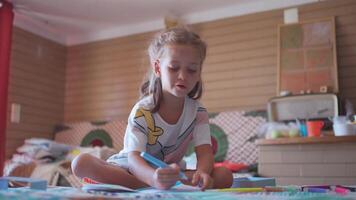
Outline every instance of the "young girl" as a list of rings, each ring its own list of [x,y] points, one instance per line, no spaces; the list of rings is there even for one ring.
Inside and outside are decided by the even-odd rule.
[[[81,154],[72,163],[72,168],[75,175],[82,178],[86,177],[102,183],[118,184],[132,188],[151,186],[161,189],[169,189],[179,180],[185,184],[196,186],[199,184],[202,190],[210,188],[223,188],[232,186],[232,174],[228,169],[220,167],[214,168],[214,164],[208,120],[208,114],[205,108],[196,100],[202,96],[202,82],[201,77],[202,65],[206,55],[206,45],[198,35],[185,28],[172,28],[159,33],[153,40],[148,48],[151,66],[148,79],[141,87],[141,98],[131,111],[124,139],[124,147],[121,152],[110,157],[106,162],[87,154]],[[185,169],[182,159],[190,143],[194,145],[197,158],[197,168],[193,171],[184,171],[189,180],[180,180],[179,172]],[[154,168],[140,156],[140,152],[146,152],[169,164],[169,168]]]

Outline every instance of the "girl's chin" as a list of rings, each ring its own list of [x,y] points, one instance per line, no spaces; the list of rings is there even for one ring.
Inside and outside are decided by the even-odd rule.
[[[186,97],[189,93],[188,89],[186,88],[181,88],[175,87],[177,88],[173,88],[168,91],[165,92],[170,93],[168,94],[172,95],[179,98]]]
[[[175,94],[177,95],[181,95],[186,96],[189,92],[187,88],[176,88],[174,91]]]
[[[187,94],[186,92],[172,91],[171,91],[166,93],[167,94],[170,96],[172,96],[178,98],[182,98],[188,95]]]
[[[188,94],[188,92],[177,91],[174,93],[174,97],[175,96],[179,98],[183,98],[187,96]]]
[[[176,97],[181,98],[187,96],[187,93],[183,92],[185,93],[181,92],[175,92],[172,94]]]

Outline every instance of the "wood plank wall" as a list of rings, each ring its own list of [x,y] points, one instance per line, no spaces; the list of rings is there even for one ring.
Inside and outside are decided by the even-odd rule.
[[[11,155],[17,147],[21,145],[24,139],[32,137],[40,137],[51,138],[54,124],[65,122],[119,118],[126,119],[131,108],[138,97],[138,88],[148,66],[148,62],[146,50],[153,33],[145,33],[69,47],[64,47],[15,27],[13,35],[13,44],[10,73],[9,104],[9,120],[11,103],[18,103],[22,104],[21,124],[8,123],[7,136],[7,156]],[[207,59],[204,65],[203,74],[205,89],[202,101],[205,106],[212,112],[234,109],[245,110],[265,108],[267,100],[275,95],[277,60],[277,25],[283,22],[283,9],[230,18],[192,25],[207,42],[209,47]],[[356,41],[356,0],[329,0],[298,7],[300,21],[336,16],[336,31],[340,96],[349,99],[356,105]]]
[[[66,79],[65,116],[65,122],[85,120],[97,120],[117,118],[127,118],[131,108],[138,97],[138,89],[149,65],[146,53],[149,38],[151,38],[152,33],[145,33],[136,35],[70,47],[68,49],[68,53]]]
[[[32,34],[19,28],[13,28],[11,60],[10,70],[7,126],[6,157],[8,158],[15,152],[16,148],[22,145],[24,140],[32,137],[53,138],[53,131],[54,125],[62,122],[64,114],[64,89],[65,73],[66,47]],[[14,123],[10,122],[10,112],[12,103],[16,103],[21,105],[20,123]]]
[[[203,71],[203,78],[205,87],[202,103],[212,112],[234,109],[244,110],[257,109],[264,109],[269,98],[276,95],[277,53],[277,25],[283,22],[283,9],[270,11],[197,24],[192,26],[208,43],[208,54]],[[68,52],[65,110],[65,121],[73,121],[117,118],[126,118],[131,108],[138,96],[138,88],[148,64],[145,51],[150,37],[153,33],[145,33],[110,40],[69,47]],[[306,5],[299,7],[299,17],[301,21],[335,16],[338,54],[340,93],[341,97],[350,99],[356,106],[356,81],[352,81],[356,76],[356,0],[330,0]]]
[[[271,97],[275,95],[277,54],[276,50],[277,40],[277,24],[282,23],[283,17],[283,12],[279,10],[278,10],[220,20],[213,22],[199,24],[195,26],[202,37],[207,41],[209,49],[206,62],[204,66],[204,72],[203,77],[205,85],[205,90],[203,98],[203,102],[210,112],[236,109],[240,110],[261,109],[265,109],[267,100]]]

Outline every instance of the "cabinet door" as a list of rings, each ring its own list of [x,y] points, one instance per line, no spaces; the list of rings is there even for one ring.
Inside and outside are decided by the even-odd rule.
[[[326,19],[318,20],[307,22],[284,25],[280,25],[278,28],[278,74],[277,95],[282,91],[289,91],[294,94],[298,94],[307,92],[318,93],[326,89],[330,92],[338,93],[337,69],[335,33],[335,25],[334,18],[330,18]]]

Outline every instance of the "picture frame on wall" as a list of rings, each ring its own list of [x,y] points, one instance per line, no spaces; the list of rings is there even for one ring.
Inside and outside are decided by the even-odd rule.
[[[293,94],[316,93],[324,93],[329,92],[336,93],[339,91],[337,74],[336,37],[335,30],[335,21],[334,17],[321,19],[304,22],[289,24],[278,25],[278,55],[277,84],[277,95],[284,91],[287,91]]]

